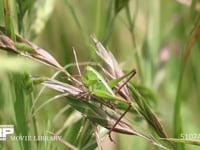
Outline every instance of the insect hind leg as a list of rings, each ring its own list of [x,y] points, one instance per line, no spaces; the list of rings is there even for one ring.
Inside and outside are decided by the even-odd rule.
[[[131,100],[130,102],[128,99],[129,104],[128,102],[129,105],[122,115],[120,116],[111,129],[110,128],[108,135],[109,133],[109,137],[112,142],[113,140],[111,134],[111,133],[117,125],[126,114],[130,109],[132,106]],[[126,75],[124,75],[124,77],[128,76],[127,80],[123,82],[120,86],[116,91],[115,94],[119,93],[120,91],[127,83],[128,82],[133,78],[136,73],[136,70],[134,69]]]
[[[126,114],[130,109],[132,107],[131,102],[128,107],[123,113],[117,120],[110,130],[109,129],[108,135],[111,141],[114,141],[111,135],[112,131],[114,131],[114,130],[117,125]]]

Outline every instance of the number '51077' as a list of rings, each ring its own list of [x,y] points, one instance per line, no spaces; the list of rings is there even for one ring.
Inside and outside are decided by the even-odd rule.
[[[180,138],[188,140],[200,140],[200,133],[182,133],[180,136]]]

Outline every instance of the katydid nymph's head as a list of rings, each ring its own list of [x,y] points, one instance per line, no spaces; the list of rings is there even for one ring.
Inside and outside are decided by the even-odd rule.
[[[84,85],[88,88],[89,88],[90,91],[96,88],[97,88],[96,85],[98,82],[101,82],[96,73],[97,73],[97,71],[91,67],[89,66],[87,66],[85,71],[83,75],[82,76],[82,81]]]
[[[109,86],[105,80],[101,75],[100,73],[99,73],[93,68],[89,66],[88,67],[87,65],[86,70],[82,77],[82,81],[84,85],[88,88],[88,90],[92,92],[97,90],[101,90],[105,92],[109,93],[113,95],[113,91],[112,90]]]

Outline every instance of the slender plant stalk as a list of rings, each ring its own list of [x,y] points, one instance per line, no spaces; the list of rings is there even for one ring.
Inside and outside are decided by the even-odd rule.
[[[136,62],[138,68],[139,76],[142,84],[143,82],[144,84],[143,80],[144,82],[143,76],[141,64],[139,54],[136,43],[135,38],[134,28],[134,24],[133,21],[135,21],[136,13],[137,15],[137,10],[135,12],[133,19],[133,20],[132,22],[130,11],[129,5],[126,5],[126,13],[129,26],[129,30],[130,32],[133,45],[133,46],[135,50],[135,56],[134,54]],[[137,7],[135,8],[137,9]],[[136,2],[137,4],[137,1]]]
[[[10,36],[13,41],[17,41],[16,40],[14,29],[13,21],[11,15],[11,13],[9,5],[9,0],[5,0],[3,1],[4,9],[4,17],[6,29],[6,33]]]
[[[112,31],[111,32],[116,16],[116,15],[115,13],[113,17],[112,14],[112,8],[114,1],[110,1],[109,6],[107,9],[107,15],[104,28],[104,32],[103,36],[104,34],[103,40],[103,44],[106,45],[110,36]]]
[[[189,57],[189,56],[191,52],[192,48],[197,40],[200,34],[200,25],[196,26],[198,27],[195,27],[190,39],[186,47],[186,51],[185,51],[182,63],[180,70],[178,85],[176,95],[175,105],[174,110],[174,134],[176,138],[179,138],[182,132],[182,128],[181,111],[182,102],[181,95],[181,89],[183,77]],[[181,143],[177,143],[177,148],[178,150],[182,150],[184,149],[184,145]]]
[[[9,74],[11,88],[12,90],[12,102],[14,106],[14,113],[16,122],[15,123],[16,125],[15,130],[16,128],[16,134],[19,135],[28,135],[27,125],[26,118],[26,108],[25,110],[26,102],[26,91],[25,87],[24,80],[25,79],[23,74],[13,73],[14,74]],[[8,0],[4,0],[4,16],[5,20],[6,32],[11,38],[14,41],[16,41],[16,38],[14,28],[13,20],[11,16],[11,12],[9,2]],[[28,150],[29,148],[29,142],[25,140],[21,142],[19,141],[21,148],[21,149],[25,149]]]
[[[70,11],[71,15],[72,15],[76,25],[79,30],[79,32],[82,38],[85,42],[84,42],[86,46],[90,48],[91,45],[90,44],[87,39],[88,39],[88,35],[85,30],[84,30],[80,21],[75,10],[72,5],[68,0],[64,0],[65,3]],[[90,53],[91,55],[91,50]]]
[[[112,18],[108,24],[108,27],[106,29],[104,40],[103,44],[106,45],[107,45],[109,39],[112,33],[112,29],[114,25],[115,20],[117,15],[115,14]]]
[[[18,32],[23,35],[24,33],[23,18],[23,12],[22,8],[23,2],[20,0],[17,1],[19,9],[18,10]],[[29,108],[28,110],[31,110],[31,108],[33,104],[34,96],[32,92],[31,94],[32,90],[30,93],[26,93],[27,96],[29,96],[25,99],[31,99],[29,100],[30,104],[31,105],[26,105],[30,107]],[[36,120],[35,116],[32,116],[33,126],[34,134],[37,138],[38,134],[36,122]],[[30,78],[28,73],[24,73],[26,74],[21,76],[23,76],[27,77],[24,80],[26,81],[23,81],[29,83],[29,80],[31,83]],[[37,149],[38,147],[39,142],[37,141],[36,140]],[[31,87],[29,88],[33,88],[32,85],[30,85]],[[34,110],[33,111],[34,113]]]
[[[98,38],[100,34],[101,20],[100,21],[101,16],[101,0],[97,0],[96,5],[96,26],[95,24],[96,28],[95,26],[95,32]]]
[[[17,14],[18,20],[18,29],[19,33],[23,33],[23,12],[22,7],[23,3],[22,0],[17,0],[18,6],[18,10]]]

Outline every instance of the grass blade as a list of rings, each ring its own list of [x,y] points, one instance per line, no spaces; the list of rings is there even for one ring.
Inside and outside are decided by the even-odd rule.
[[[180,139],[171,138],[167,138],[165,139],[161,139],[164,140],[171,141],[176,143],[187,144],[193,145],[200,146],[200,140],[194,140]]]

